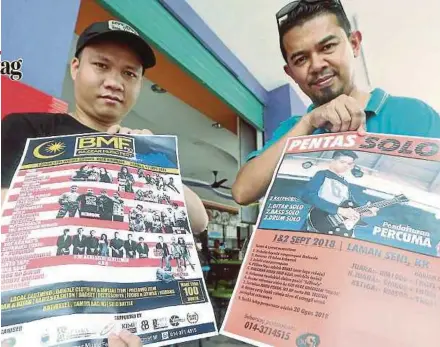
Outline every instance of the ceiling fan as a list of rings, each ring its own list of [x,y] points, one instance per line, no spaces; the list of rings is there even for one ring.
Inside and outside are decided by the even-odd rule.
[[[211,184],[211,188],[219,188],[230,189],[232,188],[222,185],[229,179],[222,179],[218,181],[217,180],[218,171],[212,171],[214,175],[214,182]]]

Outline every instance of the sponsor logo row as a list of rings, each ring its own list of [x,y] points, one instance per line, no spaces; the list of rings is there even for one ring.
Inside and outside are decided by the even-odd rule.
[[[155,318],[150,320],[146,319],[142,319],[142,315],[141,313],[116,316],[115,321],[108,324],[99,332],[93,330],[88,328],[73,328],[66,326],[61,326],[56,328],[56,343],[88,338],[92,338],[97,335],[102,336],[106,336],[115,329],[119,321],[127,319],[129,320],[121,323],[121,328],[136,334],[163,329],[178,327],[186,322],[192,325],[197,324],[199,320],[199,316],[197,312],[190,312],[186,316],[173,315],[170,317],[165,317]],[[42,345],[46,345],[54,341],[48,331],[43,331],[40,341]],[[11,327],[13,328],[2,329],[2,333],[14,333],[22,331],[22,326]],[[9,346],[14,346],[16,342],[16,338],[3,339],[2,344]],[[168,332],[162,332],[162,339],[168,339],[170,337]]]

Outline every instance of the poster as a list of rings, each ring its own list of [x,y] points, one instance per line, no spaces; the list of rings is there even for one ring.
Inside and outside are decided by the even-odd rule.
[[[259,346],[297,347],[368,347],[372,346],[405,347],[437,345],[436,331],[440,325],[440,140],[372,134],[363,137],[353,133],[340,134],[327,134],[289,139],[266,196],[256,231],[253,235],[221,330],[222,334]]]
[[[140,336],[145,346],[160,346],[215,335],[217,331],[213,310],[209,300],[187,214],[178,162],[177,138],[173,136],[159,136],[89,134],[28,140],[20,166],[16,173],[3,208],[1,224],[2,259],[2,323],[1,334],[2,346],[106,346],[108,334],[126,329]]]

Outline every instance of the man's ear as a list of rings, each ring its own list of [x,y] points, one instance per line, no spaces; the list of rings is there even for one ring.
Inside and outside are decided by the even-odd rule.
[[[295,79],[292,71],[288,64],[285,64],[283,68],[285,73],[296,83],[296,80]]]
[[[77,57],[74,57],[71,62],[70,67],[70,71],[72,80],[75,81],[77,74],[79,69],[80,61]]]
[[[289,66],[287,65],[289,64],[285,64],[283,68],[285,73],[290,77],[293,79],[293,75],[291,70]]]
[[[354,56],[355,57],[357,58],[360,54],[361,53],[361,49],[362,35],[360,31],[354,31],[350,36],[349,40],[353,50]]]

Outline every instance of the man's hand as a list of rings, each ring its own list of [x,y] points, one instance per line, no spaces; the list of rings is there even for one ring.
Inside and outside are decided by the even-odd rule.
[[[368,209],[367,211],[362,214],[367,217],[372,217],[376,216],[379,209],[376,207],[369,207],[371,204],[371,202],[368,202],[366,206]]]
[[[119,125],[115,125],[111,127],[110,127],[107,132],[110,134],[117,134],[115,133],[122,134],[132,134],[149,135],[153,135],[153,134],[150,130],[146,129],[132,129],[124,127],[122,127]]]
[[[143,346],[140,338],[137,336],[125,330],[122,330],[119,335],[111,334],[109,335],[108,340],[109,344],[107,345],[110,347],[141,347]]]
[[[357,100],[352,97],[343,94],[329,102],[318,107],[302,118],[314,128],[326,128],[333,132],[357,131],[362,135],[366,130],[366,115],[363,109],[359,104]]]
[[[357,211],[352,208],[345,208],[339,207],[337,211],[337,212],[339,215],[352,221],[357,221],[360,219],[360,215]]]

